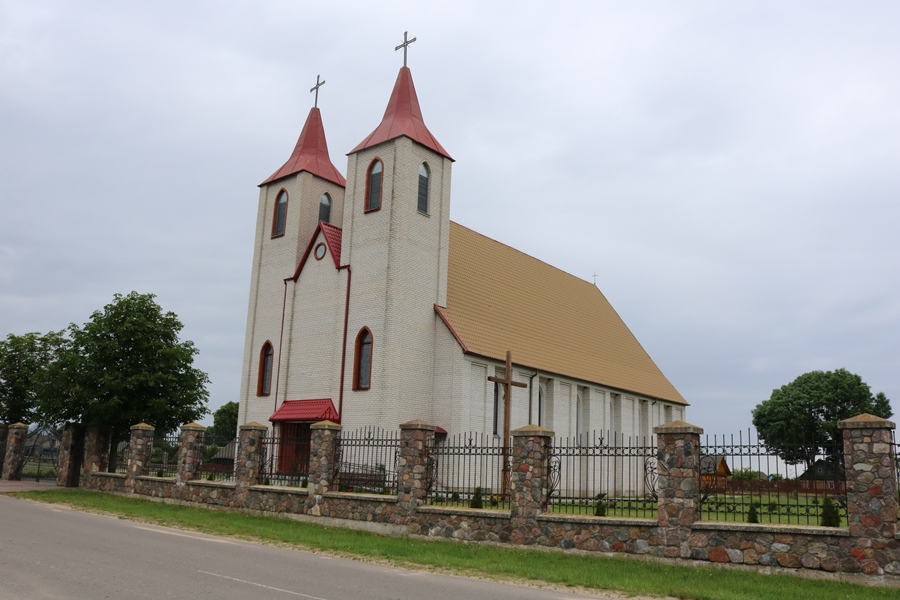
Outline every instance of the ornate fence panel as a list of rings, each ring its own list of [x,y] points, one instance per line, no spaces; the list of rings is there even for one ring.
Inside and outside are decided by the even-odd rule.
[[[500,437],[482,433],[462,433],[436,440],[429,453],[429,473],[426,502],[438,506],[478,506],[476,495],[480,494],[482,508],[509,508],[509,469],[503,469],[504,464],[511,464],[511,441],[504,446]]]
[[[337,491],[397,495],[397,463],[399,456],[399,432],[373,427],[365,427],[356,430],[340,433],[337,442],[338,446],[335,458],[335,475],[333,480]]]
[[[622,434],[608,433],[604,436],[593,433],[554,440],[550,462],[550,488],[547,504],[550,511],[560,513],[624,517],[657,518],[657,466],[655,437],[627,437]]]
[[[838,443],[805,452],[807,459],[803,463],[789,464],[773,449],[758,441],[749,430],[734,436],[706,436],[701,448],[700,469],[701,511],[703,520],[814,525],[822,524],[823,512],[832,512],[846,526],[846,489],[843,462],[843,443]]]
[[[177,472],[179,441],[179,437],[177,433],[170,433],[163,435],[158,435],[154,437],[152,450],[150,464],[147,470],[148,475],[160,477],[175,477]]]
[[[202,460],[199,474],[201,479],[209,481],[234,481],[235,471],[235,463],[238,444],[238,438],[233,436],[216,439],[205,439],[201,453]]]
[[[27,433],[18,469],[22,479],[32,479],[36,481],[55,478],[58,466],[59,448],[61,437],[60,432],[54,428],[48,427],[36,427]]]
[[[298,430],[294,436],[288,437],[281,436],[264,438],[262,442],[265,449],[265,459],[260,465],[259,483],[266,485],[293,486],[306,487],[308,481],[311,432],[308,427]],[[235,450],[238,445],[235,440]]]

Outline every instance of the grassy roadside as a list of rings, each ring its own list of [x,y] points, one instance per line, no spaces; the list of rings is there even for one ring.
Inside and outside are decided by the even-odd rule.
[[[331,528],[274,517],[265,517],[165,504],[86,491],[60,490],[14,493],[10,496],[52,503],[65,503],[77,508],[104,512],[121,517],[215,534],[289,545],[338,553],[346,556],[389,561],[395,564],[442,569],[499,579],[513,578],[633,594],[709,600],[777,599],[781,600],[898,599],[898,589],[876,588],[829,581],[808,580],[786,575],[774,575],[710,568],[694,568],[632,560],[450,542],[385,537],[361,531]]]

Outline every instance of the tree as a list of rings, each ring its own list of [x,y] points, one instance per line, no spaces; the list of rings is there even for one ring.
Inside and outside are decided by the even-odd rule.
[[[213,417],[213,425],[208,428],[205,433],[205,439],[208,443],[212,442],[219,443],[227,443],[236,437],[238,424],[239,406],[238,402],[231,401],[226,403],[214,412]]]
[[[179,425],[199,419],[206,413],[208,375],[193,367],[193,358],[198,352],[191,341],[180,341],[178,335],[183,326],[175,314],[163,311],[152,295],[133,292],[127,295],[116,294],[112,303],[95,312],[82,328],[70,324],[68,343],[62,345],[48,370],[47,385],[40,407],[43,419],[49,423],[77,422],[100,428],[112,443],[126,438],[131,425],[144,421],[154,426],[158,433],[174,431]]]
[[[5,340],[0,341],[0,423],[32,423],[37,417],[36,412],[40,397],[46,378],[47,365],[51,362],[57,350],[64,343],[60,333],[51,333],[44,335],[36,333],[28,333],[23,335],[9,334]]]
[[[813,371],[799,376],[792,382],[773,391],[770,399],[762,402],[753,411],[753,422],[763,443],[789,464],[805,463],[807,469],[811,467],[821,449],[843,443],[838,421],[864,413],[886,418],[893,414],[887,396],[880,392],[874,397],[869,387],[859,376],[844,369],[832,371]]]

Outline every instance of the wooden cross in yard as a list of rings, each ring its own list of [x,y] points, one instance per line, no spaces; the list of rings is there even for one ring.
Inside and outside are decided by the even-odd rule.
[[[502,488],[502,496],[508,499],[509,473],[511,467],[509,458],[510,450],[509,446],[510,430],[511,386],[526,388],[527,384],[520,382],[513,381],[512,376],[512,368],[511,351],[507,351],[506,356],[506,364],[505,377],[502,378],[493,376],[487,378],[488,380],[503,385],[503,391],[504,418],[503,437],[503,475],[501,484]]]

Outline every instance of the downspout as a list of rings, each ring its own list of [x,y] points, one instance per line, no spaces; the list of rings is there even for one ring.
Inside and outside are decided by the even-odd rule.
[[[346,269],[348,273],[347,285],[343,339],[339,395],[338,418],[339,423],[342,423],[342,409],[344,390],[347,342],[348,330],[350,297],[352,273],[349,264],[339,267],[339,269]]]
[[[278,364],[276,371],[276,381],[274,398],[273,415],[277,408],[278,391],[280,382],[280,369],[282,353],[283,338],[286,304],[286,295],[288,279],[284,279],[284,290],[283,305],[281,323],[281,328],[279,342]]]
[[[537,369],[534,374],[530,376],[529,381],[529,405],[528,424],[533,424],[532,406],[533,402],[533,379],[538,375],[539,371]]]

